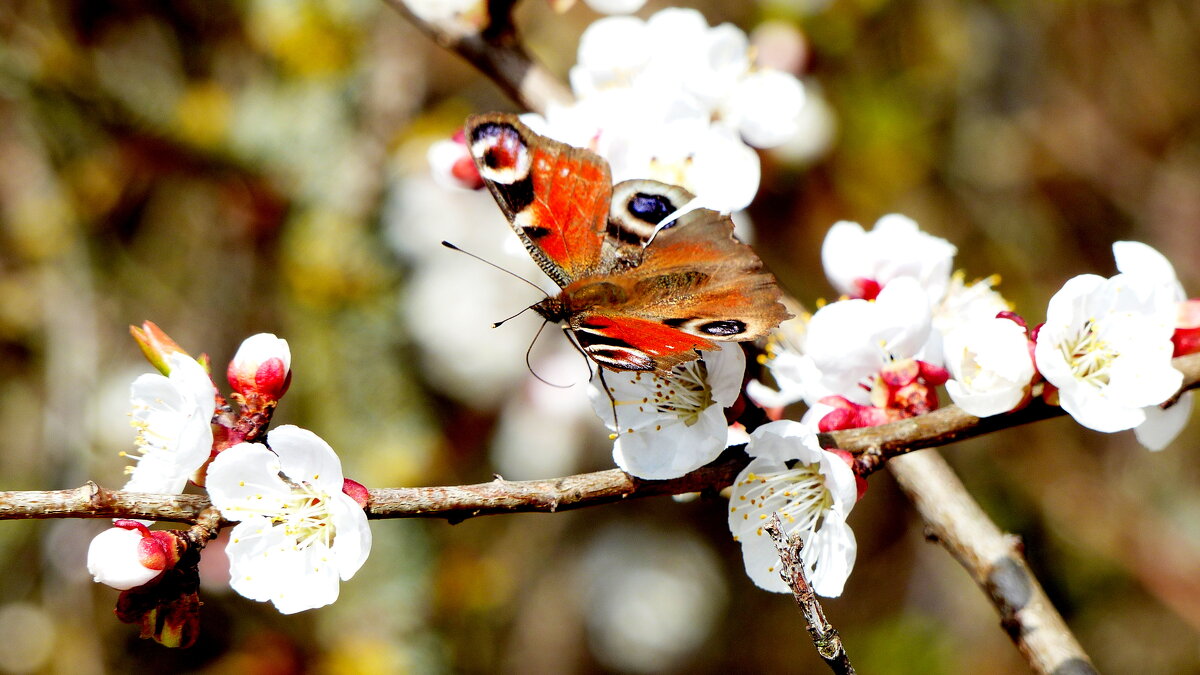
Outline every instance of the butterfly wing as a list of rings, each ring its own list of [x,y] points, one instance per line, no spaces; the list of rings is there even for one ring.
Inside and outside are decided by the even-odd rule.
[[[537,264],[562,288],[576,279],[593,274],[600,264],[605,240],[612,186],[608,163],[592,152],[561,143],[534,133],[513,115],[494,113],[469,117],[465,127],[468,146],[480,173],[514,229]]]
[[[585,287],[605,284],[605,295],[612,301],[595,304],[572,322],[581,346],[599,362],[613,368],[627,370],[652,370],[665,375],[674,366],[697,358],[697,351],[717,348],[713,341],[746,341],[763,337],[790,314],[780,302],[781,292],[775,280],[750,247],[734,238],[731,218],[703,208],[687,212],[661,230],[657,224],[691,200],[691,195],[681,188],[652,181],[639,180],[620,183],[614,188],[609,223],[609,244],[617,253],[607,259],[612,268],[602,280],[582,280],[564,290],[564,294],[586,293]]]

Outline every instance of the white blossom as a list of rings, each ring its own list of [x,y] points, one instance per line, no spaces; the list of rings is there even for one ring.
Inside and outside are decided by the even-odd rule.
[[[866,403],[869,383],[890,360],[921,357],[931,330],[931,320],[928,302],[922,289],[913,279],[901,277],[886,286],[874,301],[851,299],[830,303],[816,312],[809,323],[806,344],[806,356],[811,359],[819,378],[809,386],[808,396],[811,403],[829,395],[839,395],[855,402]]]
[[[839,292],[854,297],[862,297],[862,281],[873,282],[881,288],[897,278],[913,278],[924,288],[931,303],[938,303],[945,297],[950,277],[953,258],[958,250],[946,240],[922,232],[914,220],[899,214],[889,214],[880,218],[869,233],[857,223],[841,221],[832,226],[823,243],[821,255],[826,276]]]
[[[286,424],[268,433],[268,446],[243,442],[220,453],[208,468],[207,487],[213,503],[227,520],[240,521],[233,529],[226,551],[230,561],[231,587],[242,596],[259,601],[271,601],[281,613],[289,614],[330,604],[338,598],[340,580],[349,580],[365,561],[371,549],[371,535],[365,513],[354,500],[342,492],[343,478],[339,459],[329,445],[310,431]]]
[[[856,478],[848,465],[840,456],[821,448],[811,428],[796,422],[784,420],[763,425],[753,433],[746,450],[753,459],[735,480],[730,498],[729,525],[734,537],[741,545],[746,572],[757,586],[773,592],[788,592],[788,587],[779,576],[780,561],[775,545],[762,527],[774,512],[779,512],[785,534],[799,536],[804,542],[802,557],[810,583],[818,594],[827,597],[839,597],[854,564],[857,550],[854,535],[845,520],[857,500]]]
[[[1171,340],[1178,306],[1168,289],[1143,275],[1120,274],[1108,279],[1094,275],[1082,275],[1069,280],[1050,301],[1046,321],[1037,335],[1035,354],[1037,367],[1047,381],[1057,387],[1060,405],[1080,423],[1096,431],[1113,432],[1135,427],[1146,420],[1145,407],[1159,404],[1175,393],[1182,381],[1182,374],[1171,365],[1173,346]]]
[[[166,356],[170,375],[146,374],[139,376],[131,386],[132,423],[137,430],[136,451],[124,454],[137,462],[128,469],[131,475],[123,490],[135,492],[180,493],[191,476],[209,458],[213,441],[211,422],[215,409],[216,390],[203,366],[186,354],[173,353]]]
[[[613,451],[614,460],[621,469],[634,476],[647,479],[667,479],[681,476],[714,460],[727,446],[728,428],[723,409],[735,402],[740,392],[745,366],[745,358],[739,344],[723,343],[719,351],[705,351],[701,359],[675,367],[669,379],[642,372],[604,373],[605,380],[615,401],[619,430],[613,420],[612,402],[595,377],[590,394],[595,411],[617,433]]]
[[[1025,328],[1013,320],[1002,318],[979,319],[964,324],[946,336],[944,346],[945,363],[952,377],[946,384],[947,391],[955,403],[968,414],[984,417],[1010,411],[1027,396],[1035,372]]]

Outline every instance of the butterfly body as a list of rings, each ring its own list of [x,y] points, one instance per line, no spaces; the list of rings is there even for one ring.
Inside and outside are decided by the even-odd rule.
[[[561,288],[560,292],[532,306],[541,316],[570,330],[584,351],[601,366],[614,370],[650,371],[667,376],[674,366],[698,358],[699,351],[718,349],[714,341],[746,341],[763,336],[789,315],[779,300],[781,291],[750,247],[734,239],[731,219],[706,209],[691,210],[660,229],[659,224],[693,198],[686,190],[654,181],[634,180],[612,185],[608,164],[596,154],[535,134],[510,114],[471,116],[466,125],[468,143],[482,177],[534,260]]]

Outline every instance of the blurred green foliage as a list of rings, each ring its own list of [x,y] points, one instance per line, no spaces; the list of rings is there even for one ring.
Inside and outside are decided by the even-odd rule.
[[[0,6],[0,425],[0,489],[51,489],[122,481],[119,451],[129,446],[127,385],[146,368],[125,326],[153,319],[186,348],[224,363],[246,335],[267,330],[290,340],[296,377],[277,419],[311,428],[338,449],[349,475],[372,487],[489,481],[495,468],[487,451],[499,416],[430,387],[399,303],[408,268],[385,244],[389,196],[423,170],[423,147],[474,111],[511,107],[490,83],[427,41],[385,5],[369,0],[184,0],[168,3],[11,0]],[[858,0],[771,0],[754,3],[698,3],[713,24],[730,19],[748,30],[768,19],[794,26],[808,41],[804,73],[825,89],[840,127],[832,152],[809,167],[767,154],[760,197],[751,208],[763,256],[793,294],[807,302],[826,294],[817,252],[829,224],[901,211],[959,247],[957,263],[971,278],[1000,273],[1003,293],[1036,325],[1051,294],[1074,273],[1112,273],[1111,241],[1143,240],[1170,256],[1189,292],[1200,293],[1200,5],[1185,1],[1039,3]],[[204,589],[204,637],[192,650],[173,652],[142,641],[111,617],[114,591],[91,584],[82,562],[95,522],[8,522],[0,526],[0,669],[9,672],[603,672],[653,663],[670,672],[823,672],[789,599],[761,593],[746,580],[719,500],[683,504],[660,499],[550,516],[495,517],[463,523],[376,521],[374,554],[333,607],[288,618],[215,587]],[[1200,669],[1200,471],[1196,424],[1164,453],[1147,454],[1128,433],[1105,437],[1057,420],[944,449],[1000,526],[1020,534],[1043,583],[1103,672],[1195,672]],[[929,544],[887,476],[880,474],[851,519],[861,547],[845,596],[825,606],[863,673],[1014,672],[1024,668],[982,595],[945,553]],[[595,533],[630,527],[638,538],[669,530],[714,557],[725,586],[710,591],[719,613],[696,646],[657,662],[614,659],[587,598],[598,592],[595,550],[622,553],[625,539]],[[577,36],[595,15],[583,5],[557,16],[544,3],[525,2],[517,15],[533,50],[561,75],[573,63]],[[588,439],[581,470],[609,466],[603,436]],[[644,579],[642,548],[603,563]],[[471,289],[447,288],[447,305]],[[479,338],[497,317],[479,316]]]

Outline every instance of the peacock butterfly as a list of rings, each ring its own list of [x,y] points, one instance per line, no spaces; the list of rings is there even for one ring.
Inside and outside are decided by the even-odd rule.
[[[584,352],[604,368],[620,371],[650,371],[667,377],[674,366],[699,358],[699,350],[717,350],[713,341],[748,341],[762,337],[790,315],[781,303],[777,283],[750,247],[734,239],[731,218],[707,209],[690,210],[661,229],[657,226],[693,198],[684,188],[649,180],[628,180],[613,186],[607,161],[594,153],[534,133],[513,115],[494,113],[469,117],[465,124],[466,140],[480,174],[536,264],[563,289],[531,307],[547,320],[561,325],[573,335]]]

